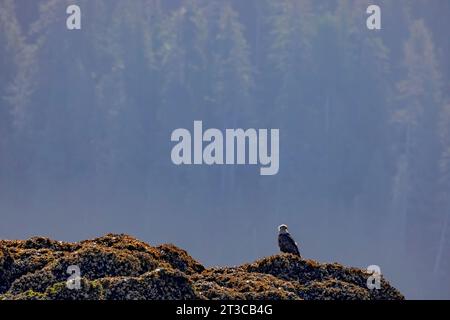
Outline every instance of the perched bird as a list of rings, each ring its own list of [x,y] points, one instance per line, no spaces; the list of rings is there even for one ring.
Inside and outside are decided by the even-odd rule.
[[[278,238],[278,242],[279,246],[281,252],[285,253],[289,253],[300,256],[301,257],[297,244],[294,240],[290,234],[288,230],[287,225],[283,224],[278,227],[279,233]]]

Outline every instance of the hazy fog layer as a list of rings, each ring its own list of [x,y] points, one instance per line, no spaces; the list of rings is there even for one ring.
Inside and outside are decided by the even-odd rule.
[[[0,0],[0,238],[26,238],[36,235],[74,242],[108,233],[128,233],[152,244],[171,242],[183,248],[205,265],[234,265],[277,253],[277,225],[287,223],[304,257],[360,267],[379,265],[383,274],[409,298],[450,298],[450,141],[449,58],[450,3],[446,0],[422,1],[375,1],[382,9],[382,29],[374,32],[366,28],[366,1],[267,1],[263,0],[233,1],[84,0],[74,1],[48,0]],[[261,177],[258,165],[176,166],[171,162],[171,132],[179,127],[193,131],[194,120],[202,120],[204,128],[280,129],[279,174]],[[66,30],[66,6],[77,2],[82,12],[82,30]]]

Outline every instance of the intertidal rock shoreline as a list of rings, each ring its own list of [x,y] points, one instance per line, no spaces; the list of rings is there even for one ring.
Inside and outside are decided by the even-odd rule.
[[[109,234],[99,238],[73,243],[62,242],[40,237],[23,240],[0,240],[0,300],[102,300],[203,299],[246,299],[257,300],[280,299],[312,300],[319,299],[345,300],[350,299],[381,300],[404,299],[403,295],[382,277],[380,289],[368,290],[367,285],[368,273],[361,269],[345,267],[337,263],[327,264],[304,259],[288,254],[281,254],[263,258],[252,263],[234,267],[224,267],[206,268],[190,256],[186,251],[169,244],[153,246],[127,235]],[[79,266],[81,273],[81,289],[69,289],[66,284],[68,277],[67,268],[72,265]]]

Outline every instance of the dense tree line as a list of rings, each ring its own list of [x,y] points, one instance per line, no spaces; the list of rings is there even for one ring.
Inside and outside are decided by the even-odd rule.
[[[271,222],[270,214],[296,215],[298,198],[304,207],[319,206],[343,219],[350,219],[380,238],[379,249],[393,256],[400,252],[416,272],[426,274],[423,286],[431,288],[444,278],[448,288],[450,279],[446,271],[450,266],[450,117],[448,41],[448,1],[377,1],[383,10],[382,31],[370,31],[365,27],[367,0],[320,1],[143,0],[123,1],[115,0],[77,1],[83,12],[82,31],[68,32],[65,28],[65,8],[71,1],[52,0],[30,1],[0,0],[0,191],[4,199],[24,189],[22,201],[44,190],[66,188],[82,183],[95,195],[114,188],[140,193],[150,201],[164,201],[165,191],[178,192],[181,205],[195,206],[191,199],[219,197],[211,212],[225,225],[234,219],[253,221],[257,214],[242,215],[242,211],[258,210],[251,203],[264,203],[269,213],[257,218]],[[257,127],[280,128],[281,138],[280,172],[276,178],[263,180],[251,171],[238,168],[174,171],[170,159],[170,132],[175,128],[192,126],[193,120],[202,120],[210,126],[220,128]]]

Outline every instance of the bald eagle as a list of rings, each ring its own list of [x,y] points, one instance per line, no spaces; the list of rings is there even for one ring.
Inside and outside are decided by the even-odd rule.
[[[301,257],[297,244],[292,237],[289,232],[286,225],[283,224],[278,227],[279,233],[278,238],[278,242],[279,246],[281,252],[286,253],[290,253],[298,256]]]

